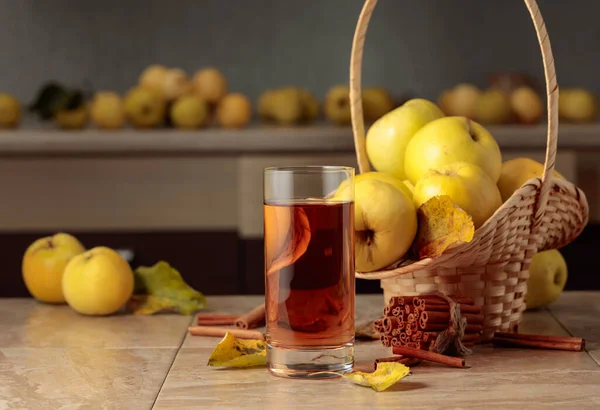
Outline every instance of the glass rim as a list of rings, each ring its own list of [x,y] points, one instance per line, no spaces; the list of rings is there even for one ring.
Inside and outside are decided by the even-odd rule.
[[[268,167],[264,168],[264,173],[278,172],[301,173],[328,173],[351,172],[355,172],[355,168],[348,166],[331,166],[309,165],[304,166],[292,166],[272,167]]]

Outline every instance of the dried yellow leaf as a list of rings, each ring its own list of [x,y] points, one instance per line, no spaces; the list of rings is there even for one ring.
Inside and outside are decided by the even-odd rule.
[[[440,255],[449,248],[471,241],[474,235],[475,228],[471,216],[455,204],[453,200],[447,195],[442,195],[433,197],[419,207],[417,211],[418,219],[418,229],[415,241],[413,247],[415,253],[419,259],[430,258]]]
[[[255,340],[239,339],[228,332],[215,348],[208,361],[208,366],[221,367],[235,367],[237,368],[259,366],[266,366],[267,362],[266,355],[266,345],[264,341],[260,340]]]
[[[342,377],[362,386],[370,387],[374,390],[380,392],[385,390],[410,374],[410,368],[400,363],[394,362],[379,362],[374,372],[368,373],[357,371],[342,376]]]

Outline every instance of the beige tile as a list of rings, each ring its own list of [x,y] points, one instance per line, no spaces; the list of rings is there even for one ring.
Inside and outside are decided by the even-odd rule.
[[[190,316],[172,315],[141,316],[119,315],[104,317],[92,317],[80,315],[65,305],[59,306],[41,304],[31,299],[0,299],[0,348],[47,347],[117,347],[121,348],[128,347],[134,348],[143,347],[179,347],[191,320]]]
[[[532,354],[509,349],[491,359],[492,348],[481,348],[468,361],[473,367],[469,369],[452,369],[434,365],[422,365],[413,368],[413,374],[386,392],[380,393],[341,380],[313,381],[286,380],[271,376],[265,368],[235,370],[210,368],[205,365],[212,348],[180,349],[156,402],[155,409],[219,408],[236,409],[303,409],[324,408],[365,409],[379,406],[421,408],[507,408],[516,405],[526,408],[548,407],[552,405],[574,408],[594,408],[600,399],[600,371],[585,353],[544,352]],[[357,344],[357,367],[370,368],[373,358],[389,355],[389,350],[375,342]]]
[[[150,409],[154,401],[177,349],[172,348],[156,349],[67,349],[26,348],[22,349],[0,349],[0,409],[54,409],[58,410],[85,409]]]
[[[555,303],[549,305],[548,310],[573,336],[582,337],[586,340],[586,349],[589,353],[596,361],[600,365],[600,292],[565,292],[561,296]]]
[[[489,345],[477,347],[472,355],[467,358],[468,370],[452,369],[432,364],[424,364],[414,368],[412,376],[383,394],[339,380],[315,381],[284,380],[272,376],[263,368],[237,370],[215,369],[206,366],[207,359],[219,339],[188,336],[183,347],[179,352],[157,399],[155,409],[212,408],[252,409],[327,408],[363,409],[380,405],[401,408],[403,404],[412,408],[505,408],[515,405],[530,408],[564,407],[595,408],[600,401],[600,369],[587,353],[553,351],[526,349],[493,348]],[[562,335],[567,333],[546,310],[527,312],[521,325],[521,332]],[[357,369],[370,370],[375,357],[389,356],[392,351],[376,342],[357,342],[356,353]],[[212,298],[214,311],[226,313],[244,311],[261,302],[256,298],[239,298],[232,302],[229,298]],[[357,298],[357,319],[376,317],[383,306],[382,295],[370,295]]]

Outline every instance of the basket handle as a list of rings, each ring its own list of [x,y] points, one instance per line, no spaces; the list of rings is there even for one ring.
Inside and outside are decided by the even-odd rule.
[[[532,0],[524,0],[533,22],[540,47],[543,62],[546,85],[548,120],[547,143],[544,172],[542,178],[542,184],[537,203],[534,222],[534,231],[541,222],[548,200],[551,179],[554,170],[557,147],[558,117],[558,88],[552,50],[545,24],[536,1]],[[350,65],[350,105],[355,147],[359,169],[361,173],[370,171],[370,164],[366,153],[364,119],[361,98],[361,82],[362,60],[365,39],[370,19],[378,0],[366,0],[359,18],[353,40]]]

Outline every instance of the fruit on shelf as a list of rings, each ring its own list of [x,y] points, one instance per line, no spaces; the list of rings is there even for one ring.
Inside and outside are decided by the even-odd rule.
[[[126,119],[123,101],[117,93],[108,91],[103,91],[95,94],[90,107],[90,116],[92,121],[98,128],[105,129],[119,129],[125,124]]]
[[[544,110],[542,99],[535,90],[530,87],[519,87],[510,93],[510,105],[518,122],[524,124],[534,124],[539,122],[543,116]]]
[[[475,119],[475,112],[477,103],[481,93],[480,89],[475,85],[467,83],[461,83],[449,90],[443,91],[438,100],[438,103],[442,111],[448,116],[463,116],[471,119]]]
[[[163,123],[166,111],[166,103],[161,93],[154,90],[141,87],[135,87],[127,93],[124,99],[124,108],[127,117],[134,127],[141,128],[150,128],[155,127]]]
[[[559,118],[567,122],[578,123],[588,123],[596,120],[598,108],[598,103],[596,97],[588,90],[581,88],[568,88],[559,92]]]
[[[478,165],[487,173],[495,184],[498,180],[502,163],[501,153],[497,143],[491,134],[481,125],[465,117],[446,117],[433,120],[418,130],[408,143],[405,155],[405,175],[416,186],[417,182],[430,170],[440,170],[450,163],[462,161]]]
[[[383,87],[367,87],[362,92],[363,114],[366,122],[370,123],[377,120],[394,108],[394,101],[388,92]]]
[[[385,268],[401,259],[409,250],[417,231],[417,221],[416,210],[409,196],[402,190],[397,188],[393,185],[376,178],[365,178],[355,182],[355,260],[356,270],[360,272],[370,272]]]
[[[192,84],[187,74],[182,70],[178,68],[172,68],[167,70],[164,77],[163,94],[167,101],[173,101],[183,96],[191,93],[193,88]]]
[[[144,69],[138,78],[138,82],[141,87],[146,88],[162,93],[164,92],[164,88],[166,75],[168,71],[168,68],[162,65],[151,65]]]
[[[337,125],[349,125],[351,122],[350,99],[349,94],[349,87],[346,85],[335,85],[329,89],[325,97],[324,106],[324,112],[327,119]]]
[[[193,129],[198,128],[206,124],[209,117],[209,108],[207,103],[199,96],[190,94],[181,97],[172,104],[170,108],[170,119],[175,127],[185,129]]]
[[[320,111],[320,106],[319,102],[312,92],[304,88],[300,87],[298,89],[300,96],[302,107],[302,120],[309,123],[315,121],[319,117]]]
[[[539,162],[529,158],[523,157],[519,157],[503,162],[499,179],[497,183],[503,203],[513,195],[515,191],[522,187],[525,182],[533,178],[541,178],[544,170],[544,165]],[[556,178],[565,179],[559,172],[555,170],[552,177]]]
[[[228,128],[242,128],[246,126],[251,122],[252,116],[252,108],[250,100],[244,95],[240,93],[232,93],[225,96],[217,105],[216,116],[217,123],[223,127]]]
[[[22,261],[22,273],[25,284],[30,294],[36,299],[42,302],[51,303],[64,303],[65,300],[62,289],[62,279],[65,268],[69,261],[75,256],[85,252],[83,245],[73,236],[66,233],[58,233],[54,235],[41,238],[35,241],[27,248]]]
[[[112,249],[104,247],[96,247],[72,258],[67,265],[63,275],[62,288],[67,304],[79,313],[86,315],[107,315],[114,314],[122,308],[132,295],[134,287],[134,275],[128,263],[123,259],[119,253]]]
[[[300,123],[303,119],[305,110],[301,93],[298,88],[288,86],[266,91],[259,97],[258,104],[259,114],[263,120],[273,122],[280,125],[290,126]]]
[[[0,128],[11,128],[16,127],[19,123],[21,119],[21,105],[17,99],[13,95],[5,93],[0,93]]]
[[[498,72],[490,73],[487,77],[487,86],[491,89],[497,89],[508,94],[517,89],[523,87],[528,87],[537,90],[539,85],[536,80],[527,73],[514,71],[508,71],[506,72]]]
[[[482,168],[472,163],[462,162],[455,162],[427,172],[417,183],[414,188],[413,199],[416,209],[431,198],[436,196],[447,195],[461,208],[471,216],[476,230],[484,224],[502,204],[500,193],[495,183]]]
[[[511,122],[513,115],[510,99],[507,94],[499,90],[490,89],[481,94],[476,105],[475,116],[477,121],[483,124],[505,124]]]
[[[193,77],[192,82],[194,91],[201,97],[210,104],[215,104],[223,98],[228,93],[228,84],[224,75],[217,69],[212,67],[208,67],[197,71]]]
[[[529,277],[527,280],[527,292],[525,296],[525,300],[527,309],[536,309],[547,305],[558,299],[566,284],[568,276],[568,268],[563,256],[557,249],[540,252],[533,256],[529,269]]]
[[[433,103],[424,99],[414,99],[408,101],[399,107],[381,117],[369,128],[366,138],[366,152],[371,163],[376,170],[389,174],[401,180],[406,179],[405,168],[405,151],[410,140],[418,130],[432,121],[443,117],[442,111]]]
[[[56,112],[54,116],[55,123],[61,128],[67,130],[76,130],[83,129],[87,124],[89,120],[89,106],[83,102],[81,105],[75,108],[71,109],[61,109]]]

